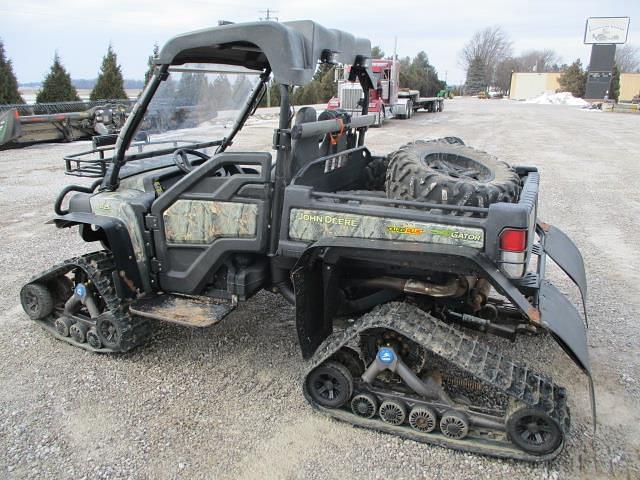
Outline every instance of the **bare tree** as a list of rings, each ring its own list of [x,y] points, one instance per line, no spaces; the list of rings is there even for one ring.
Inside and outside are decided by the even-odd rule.
[[[526,72],[546,72],[552,70],[554,64],[557,64],[560,60],[559,56],[553,49],[546,49],[544,50],[531,50],[523,52],[517,59],[519,71]]]
[[[494,85],[504,92],[506,92],[510,89],[511,77],[513,72],[542,72],[557,71],[561,68],[557,65],[561,60],[558,54],[552,49],[547,49],[543,50],[528,50],[516,57],[507,57],[497,63],[494,72]]]
[[[461,62],[467,71],[472,63],[481,63],[484,67],[486,84],[493,84],[495,80],[495,71],[498,63],[511,55],[512,43],[508,36],[500,26],[492,26],[476,32],[466,44],[460,54]]]
[[[630,44],[626,44],[616,49],[615,62],[621,72],[640,72],[640,47]]]

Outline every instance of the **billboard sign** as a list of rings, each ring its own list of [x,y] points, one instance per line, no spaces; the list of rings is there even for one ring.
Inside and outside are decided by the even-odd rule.
[[[630,20],[630,17],[589,17],[586,23],[584,41],[585,44],[626,44]]]

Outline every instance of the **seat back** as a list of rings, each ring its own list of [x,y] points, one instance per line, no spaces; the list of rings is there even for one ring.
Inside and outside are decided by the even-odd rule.
[[[314,137],[296,139],[292,141],[292,149],[291,153],[292,157],[292,164],[291,173],[293,177],[294,175],[309,162],[321,157],[318,139]],[[303,107],[298,110],[294,121],[294,125],[299,125],[305,123],[317,122],[317,115],[316,110],[312,107]]]

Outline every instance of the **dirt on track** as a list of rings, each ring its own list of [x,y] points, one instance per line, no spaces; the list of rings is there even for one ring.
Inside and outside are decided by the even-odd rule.
[[[465,454],[355,428],[322,417],[306,404],[299,385],[304,368],[295,336],[293,308],[278,296],[263,291],[211,329],[197,329],[157,323],[151,344],[124,355],[93,355],[55,340],[28,319],[19,306],[18,289],[32,275],[63,259],[93,250],[81,241],[75,230],[58,230],[44,223],[52,216],[52,203],[59,190],[73,179],[64,176],[61,155],[89,148],[87,142],[64,145],[46,145],[0,152],[0,367],[0,478],[377,478],[519,478],[639,478],[640,469],[640,258],[636,242],[640,223],[639,115],[582,111],[574,107],[523,104],[506,100],[454,99],[439,114],[417,113],[412,120],[394,120],[368,134],[368,144],[373,153],[384,154],[410,140],[454,135],[513,164],[533,164],[541,170],[542,181],[539,217],[569,233],[583,252],[589,281],[590,351],[598,400],[598,430],[594,440],[585,379],[549,337],[525,338],[505,347],[568,387],[573,425],[564,453],[552,463],[534,465]],[[238,138],[233,150],[268,150],[275,120],[255,120]],[[550,278],[577,303],[579,293],[555,268]]]

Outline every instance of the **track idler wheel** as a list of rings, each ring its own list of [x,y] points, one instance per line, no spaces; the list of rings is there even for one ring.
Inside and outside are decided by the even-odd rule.
[[[466,415],[459,412],[449,411],[444,414],[440,421],[440,431],[447,437],[453,439],[461,439],[465,438],[469,430],[469,424]]]
[[[344,405],[350,399],[353,392],[353,378],[348,368],[337,362],[329,361],[319,366],[311,372],[307,378],[306,387],[309,394],[316,403],[324,407],[331,408],[338,408]]]
[[[94,349],[98,349],[102,348],[102,343],[95,328],[93,327],[87,331],[86,336],[86,340],[89,345]]]
[[[380,407],[379,414],[381,419],[386,423],[393,425],[400,425],[404,422],[407,413],[405,405],[399,402],[388,400],[382,403]]]
[[[426,407],[414,406],[409,414],[408,420],[411,427],[423,433],[430,433],[437,427],[437,420],[436,413],[431,409]]]
[[[70,329],[73,323],[71,319],[63,316],[56,319],[54,325],[56,332],[60,335],[67,338],[70,334]]]
[[[54,300],[52,294],[46,286],[38,283],[32,283],[26,285],[21,289],[20,294],[21,303],[24,310],[32,320],[42,320],[53,312],[54,306]]]
[[[111,313],[107,312],[104,312],[97,317],[96,322],[96,330],[101,343],[103,345],[107,348],[114,350],[119,350],[122,334],[120,326]]]
[[[535,455],[544,455],[554,452],[563,442],[564,435],[556,420],[549,416],[543,411],[533,408],[526,407],[521,409],[510,415],[507,421],[506,426],[507,433],[510,439],[520,448],[526,452]]]
[[[89,328],[85,325],[81,323],[77,322],[70,327],[69,331],[71,336],[76,342],[80,343],[84,343],[86,339],[86,335]]]
[[[373,395],[365,393],[354,396],[351,402],[351,408],[353,413],[361,417],[371,419],[376,413],[378,408],[378,404],[377,400]]]

